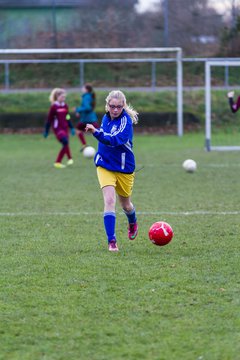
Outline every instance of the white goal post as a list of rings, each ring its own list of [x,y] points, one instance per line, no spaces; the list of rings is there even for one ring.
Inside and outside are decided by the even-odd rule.
[[[205,146],[207,151],[213,151],[211,150],[221,151],[227,151],[240,150],[240,146],[234,145],[226,145],[212,146],[211,142],[212,138],[211,114],[211,68],[214,66],[240,66],[240,59],[239,61],[235,60],[209,60],[205,62]],[[239,137],[239,143],[240,141],[240,135]]]
[[[175,53],[176,65],[176,77],[177,99],[177,132],[178,136],[183,136],[183,81],[182,58],[182,49],[179,47],[168,47],[165,48],[153,47],[150,48],[70,48],[66,48],[33,49],[0,49],[0,55],[6,55],[41,54],[91,54],[130,53]]]

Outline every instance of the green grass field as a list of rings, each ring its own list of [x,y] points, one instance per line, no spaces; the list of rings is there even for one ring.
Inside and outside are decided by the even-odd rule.
[[[71,138],[71,146],[75,162],[73,167],[61,170],[52,168],[59,146],[52,134],[47,140],[38,135],[0,135],[0,164],[1,168],[0,205],[0,254],[1,258],[0,299],[0,360],[140,360],[240,360],[240,286],[239,235],[240,231],[239,186],[240,169],[239,152],[206,153],[203,147],[204,134],[189,134],[182,137],[166,136],[135,135],[135,149],[137,168],[144,166],[136,175],[133,199],[137,212],[140,229],[138,238],[131,243],[127,238],[127,220],[117,206],[117,235],[120,252],[108,253],[103,226],[102,213],[103,203],[96,176],[95,167],[92,160],[84,159],[79,152],[80,145],[77,138]],[[164,247],[157,247],[148,240],[148,230],[152,223],[161,219],[170,223],[175,233],[172,242]],[[193,174],[187,174],[180,165],[187,157],[197,160],[198,170]],[[89,135],[88,142],[96,147],[96,141]]]

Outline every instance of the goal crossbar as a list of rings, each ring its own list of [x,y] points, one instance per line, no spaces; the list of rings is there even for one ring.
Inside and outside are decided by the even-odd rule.
[[[210,60],[205,62],[205,146],[207,151],[213,151],[211,150],[222,151],[233,151],[237,150],[238,151],[240,150],[240,146],[212,146],[211,141],[211,68],[214,66],[240,66],[240,60],[232,59],[234,60]]]

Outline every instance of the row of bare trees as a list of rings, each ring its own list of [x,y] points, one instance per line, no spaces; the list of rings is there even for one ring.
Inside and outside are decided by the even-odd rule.
[[[238,7],[237,0],[227,0],[234,11],[234,21],[217,12],[217,9],[212,7],[209,0],[155,0],[155,8],[141,14],[137,10],[137,0],[104,0],[98,1],[92,0],[81,2],[75,1],[76,7],[59,7],[55,1],[55,6],[26,8],[17,5],[13,9],[0,8],[0,48],[16,48],[85,47],[152,47],[179,46],[183,48],[185,56],[239,56],[240,48],[240,19],[238,15]]]

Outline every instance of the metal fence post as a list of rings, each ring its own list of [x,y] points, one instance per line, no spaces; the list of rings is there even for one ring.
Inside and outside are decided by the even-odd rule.
[[[8,90],[10,86],[9,73],[9,64],[7,61],[4,65],[5,69],[5,90]]]
[[[84,62],[82,61],[81,60],[79,64],[80,66],[80,86],[81,88],[84,84]]]
[[[154,61],[152,61],[152,65],[151,78],[151,83],[152,91],[155,91],[156,89],[156,62]]]
[[[225,69],[225,78],[224,82],[226,87],[230,86],[229,85],[229,68],[226,64]]]

